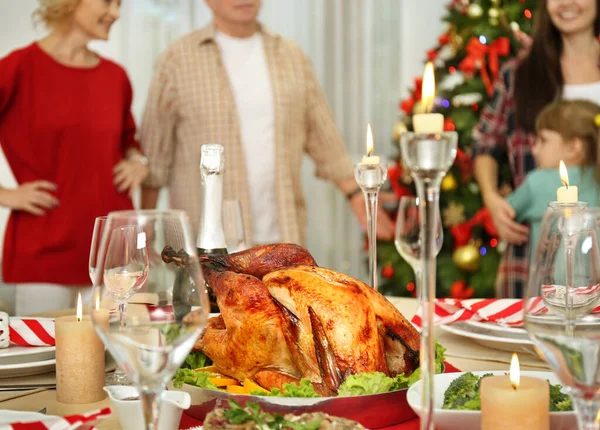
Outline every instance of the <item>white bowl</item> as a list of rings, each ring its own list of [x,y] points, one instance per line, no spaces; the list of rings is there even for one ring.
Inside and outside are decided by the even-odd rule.
[[[131,386],[107,386],[103,389],[109,396],[122,428],[129,430],[145,430],[141,400],[122,400],[129,398],[138,397],[138,392],[136,388]],[[162,396],[162,400],[159,415],[158,430],[171,430],[179,428],[182,412],[190,407],[191,399],[189,394],[181,391],[165,391]]]
[[[451,382],[462,375],[467,372],[451,373],[435,375],[434,382],[434,389],[435,393],[434,404],[435,408],[434,413],[434,421],[436,430],[473,430],[480,429],[480,411],[450,410],[442,409],[444,394]],[[577,422],[575,412],[572,411],[568,412],[550,412],[550,424],[552,430],[572,430],[577,428]],[[421,404],[421,381],[408,388],[407,400],[411,408],[420,416],[422,415]],[[527,371],[522,371],[521,375],[526,376],[530,376],[548,380],[552,384],[560,384],[558,378],[551,372]],[[472,373],[478,376],[486,374],[500,375],[504,375],[508,373],[507,371],[477,371]]]

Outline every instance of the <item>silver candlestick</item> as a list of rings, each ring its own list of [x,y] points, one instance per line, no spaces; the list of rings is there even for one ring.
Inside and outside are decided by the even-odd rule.
[[[425,413],[421,418],[421,429],[433,430],[435,354],[433,317],[436,291],[436,259],[437,249],[436,242],[438,219],[440,186],[443,178],[453,163],[456,155],[458,136],[456,132],[431,133],[420,133],[406,132],[401,135],[401,151],[403,159],[415,182],[418,196],[420,200],[420,221],[421,261],[423,272],[421,279],[422,285],[418,286],[420,294],[420,303],[422,311],[422,318],[420,363],[422,386],[422,409]]]
[[[367,216],[367,231],[369,247],[369,275],[370,285],[376,290],[378,290],[378,283],[376,253],[376,237],[377,217],[378,197],[380,188],[387,178],[387,167],[379,163],[365,163],[361,162],[356,164],[354,170],[355,179],[361,188],[365,197]]]

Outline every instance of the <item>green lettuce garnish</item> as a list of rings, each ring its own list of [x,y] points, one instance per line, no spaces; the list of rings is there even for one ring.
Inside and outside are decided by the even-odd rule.
[[[295,397],[308,398],[321,397],[315,392],[313,384],[307,379],[301,379],[299,384],[293,383],[283,384],[283,391],[277,388],[273,388],[268,394],[262,391],[251,391],[252,395],[274,396],[281,397]]]
[[[349,375],[346,379],[340,386],[338,392],[338,396],[354,396],[389,392],[394,384],[394,379],[386,376],[383,372],[375,372],[373,373],[363,373],[356,375]]]
[[[204,367],[212,364],[212,360],[208,357],[201,351],[193,351],[186,357],[185,362],[182,366],[182,368],[196,369]]]
[[[181,368],[177,370],[173,379],[173,384],[175,388],[181,388],[185,384],[193,385],[198,387],[217,390],[219,388],[210,381],[211,374],[207,372],[197,372],[193,370]]]

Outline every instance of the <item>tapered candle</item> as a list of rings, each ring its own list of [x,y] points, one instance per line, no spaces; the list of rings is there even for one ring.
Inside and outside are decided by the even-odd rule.
[[[547,381],[537,378],[520,376],[519,364],[516,352],[512,360],[509,375],[484,377],[481,381],[480,387],[481,403],[481,430],[549,430],[549,385]]]
[[[105,375],[105,366],[104,345],[96,334],[88,316],[83,316],[81,298],[81,294],[78,294],[77,315],[57,318],[55,322],[56,362],[56,390],[57,400],[62,403],[75,404],[93,403],[104,399],[105,395],[103,390]],[[95,318],[108,320],[109,315],[107,311],[104,315],[97,314]]]
[[[424,113],[417,114],[413,115],[413,127],[415,132],[420,133],[438,133],[443,131],[444,127],[444,118],[442,114],[436,113],[432,113],[435,96],[435,81],[433,64],[429,61],[425,68],[423,77],[422,96],[422,102],[424,106]]]
[[[560,203],[577,203],[578,199],[578,190],[577,186],[569,186],[569,181],[567,168],[562,160],[560,161],[559,170],[562,183],[563,182],[564,186],[557,188],[557,201]]]

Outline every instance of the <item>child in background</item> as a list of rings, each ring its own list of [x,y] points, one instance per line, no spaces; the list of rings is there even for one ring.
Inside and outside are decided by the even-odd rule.
[[[556,201],[556,191],[562,184],[559,172],[559,162],[563,159],[568,171],[569,185],[578,186],[579,201],[587,202],[590,207],[598,206],[600,186],[600,160],[598,156],[598,148],[600,144],[600,106],[592,102],[581,100],[565,100],[550,104],[540,112],[536,121],[537,140],[532,151],[537,163],[537,169],[528,174],[525,180],[514,192],[507,196],[507,200],[515,211],[515,217],[518,222],[530,222],[531,261],[533,261],[542,218],[548,207],[549,202]]]

